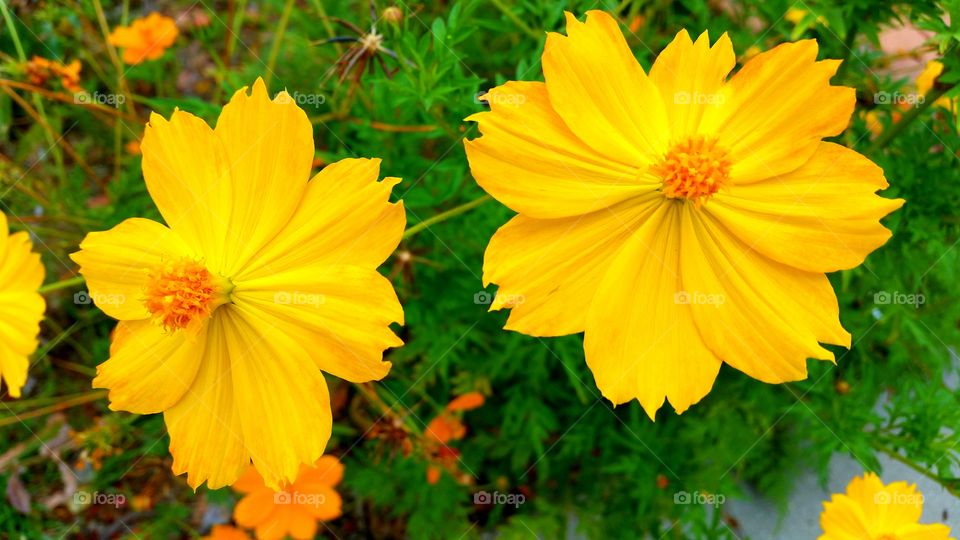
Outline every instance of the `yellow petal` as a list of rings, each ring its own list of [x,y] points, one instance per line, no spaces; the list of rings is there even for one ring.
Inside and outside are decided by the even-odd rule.
[[[233,336],[227,336],[224,323],[219,311],[226,309],[222,307],[215,316],[210,319],[204,356],[193,384],[177,404],[164,412],[164,418],[170,437],[170,451],[174,458],[173,469],[175,475],[187,473],[187,482],[195,489],[205,481],[211,490],[232,484],[250,463],[250,454],[245,447],[237,401],[237,396],[231,376],[232,360],[228,351],[227,343]]]
[[[108,315],[119,320],[137,320],[151,317],[142,300],[150,271],[167,259],[197,255],[190,250],[177,233],[163,225],[147,219],[132,218],[124,221],[108,231],[89,233],[80,244],[80,251],[70,255],[71,259],[80,265],[80,272],[86,281],[88,291],[75,294],[75,302],[86,303],[93,302]]]
[[[524,215],[540,218],[559,218],[589,213],[656,189],[657,185],[648,182],[644,184],[637,165],[617,156],[607,157],[585,144],[566,125],[550,104],[545,84],[536,82],[509,82],[490,91],[485,98],[491,104],[491,111],[476,114],[467,119],[478,121],[481,137],[464,143],[472,174],[480,186],[502,203]]]
[[[270,99],[262,79],[258,78],[248,96],[246,87],[238,91],[224,108],[214,129],[225,149],[232,177],[229,207],[229,250],[224,275],[232,275],[246,264],[249,259],[277,234],[290,219],[300,201],[309,179],[314,153],[312,126],[305,113],[286,92],[281,92],[274,100]]]
[[[158,114],[152,113],[141,143],[143,176],[149,192],[165,221],[192,250],[202,254],[209,269],[226,276],[226,257],[231,252],[226,244],[228,240],[238,240],[238,231],[230,229],[231,212],[230,199],[235,179],[231,179],[230,166],[226,150],[211,128],[201,119],[189,113],[177,110],[168,121]],[[147,247],[153,243],[148,242],[140,247]]]
[[[703,32],[694,44],[686,30],[681,30],[670,44],[659,54],[650,71],[650,79],[658,88],[664,101],[673,140],[678,140],[696,133],[705,110],[721,106],[724,98],[719,92],[737,60],[730,39],[725,32],[711,48],[707,31]]]
[[[754,57],[726,83],[722,90],[722,106],[706,108],[701,124],[701,133],[718,135],[718,145],[728,150],[732,163],[731,182],[735,184],[753,182],[790,172],[806,162],[818,147],[822,138],[837,135],[845,129],[855,105],[855,89],[830,85],[829,81],[841,62],[837,60],[816,61],[818,47],[814,39],[780,45]]]
[[[32,243],[27,232],[19,232],[9,235],[6,216],[0,211],[0,374],[6,384],[7,393],[14,398],[20,398],[22,386],[26,383],[30,357],[36,349],[40,323],[43,318],[46,304],[44,299],[37,291],[44,278],[45,271],[38,255],[32,251]]]
[[[878,222],[882,217],[904,204],[902,199],[886,199],[876,195],[876,191],[887,186],[882,169],[857,152],[836,144],[824,142],[807,162],[792,172],[753,184],[732,187],[729,191],[718,194],[703,208],[747,244],[770,258],[797,268],[814,272],[830,272],[854,267],[862,263],[867,255],[885,243],[892,233]]]
[[[824,510],[821,514],[820,521],[824,533],[817,540],[859,540],[872,538],[870,527],[861,507],[848,497],[844,495],[833,495],[831,501],[824,503]]]
[[[725,231],[719,223],[688,204],[682,204],[682,227],[681,258],[682,279],[699,334],[718,357],[732,366],[761,381],[775,383],[803,379],[807,376],[806,361],[809,357],[833,361],[833,354],[819,345],[818,341],[850,347],[850,335],[840,326],[838,304],[830,283],[823,274],[800,271],[764,257]]]
[[[649,163],[663,154],[667,146],[669,132],[667,117],[659,91],[648,78],[627,44],[614,18],[602,11],[588,11],[586,23],[581,23],[572,14],[567,13],[567,37],[554,33],[548,34],[542,58],[543,70],[550,100],[554,108],[577,136],[596,150],[614,158],[637,166]]]
[[[198,335],[188,338],[185,332],[169,333],[151,320],[121,321],[115,331],[108,360],[97,367],[97,374],[92,387],[109,389],[110,410],[122,410],[140,414],[149,414],[161,412],[176,404],[193,383],[203,358],[206,341],[206,329],[201,329]]]
[[[327,166],[310,181],[304,196],[292,218],[283,229],[236,277],[238,281],[266,276],[298,267],[324,262],[332,264],[346,264],[375,267],[384,262],[399,244],[405,227],[406,219],[402,201],[391,205],[389,201],[391,190],[400,180],[396,178],[386,178],[378,183],[380,159],[345,159]]]
[[[392,364],[382,361],[384,348],[402,346],[401,341],[388,326],[394,322],[403,324],[403,312],[391,283],[375,270],[352,266],[313,266],[300,268],[249,281],[237,282],[233,295],[238,304],[257,309],[268,325],[279,326],[302,343],[308,344],[315,365],[324,371],[352,382],[364,382],[384,378]]]
[[[677,292],[684,290],[680,277],[680,218],[678,205],[668,202],[662,204],[627,243],[620,254],[615,258],[601,282],[589,308],[584,344],[586,360],[603,395],[616,405],[637,398],[652,420],[666,397],[679,414],[698,401],[710,391],[722,362],[702,342],[695,327],[689,305],[677,301]]]
[[[223,321],[230,357],[235,406],[239,414],[244,441],[255,466],[269,488],[277,490],[281,485],[295,480],[302,463],[313,464],[322,455],[332,428],[331,408],[327,387],[322,375],[311,360],[313,343],[296,340],[286,326],[276,326],[255,310],[238,301],[236,305],[217,314]],[[311,347],[311,353],[304,348]]]
[[[496,296],[491,303],[491,309],[512,308],[505,328],[536,336],[559,336],[583,331],[586,325],[586,308],[595,294],[601,279],[626,240],[652,212],[661,197],[655,193],[581,216],[546,220],[517,216],[497,231],[491,239],[484,256],[483,280],[485,285],[492,282],[498,285]]]
[[[953,540],[950,536],[951,531],[949,527],[943,524],[909,524],[896,529],[896,540]]]

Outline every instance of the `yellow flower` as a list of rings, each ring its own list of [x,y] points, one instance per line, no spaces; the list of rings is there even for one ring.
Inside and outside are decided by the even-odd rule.
[[[258,78],[249,96],[246,88],[235,93],[213,129],[196,116],[176,110],[169,121],[153,113],[142,140],[142,167],[147,188],[168,226],[134,217],[105,232],[90,233],[71,257],[79,264],[92,298],[107,315],[119,320],[108,361],[100,365],[93,386],[110,389],[111,409],[146,414],[164,412],[176,474],[187,473],[189,485],[216,488],[232,483],[252,459],[270,487],[294,479],[301,463],[314,463],[322,454],[331,431],[331,407],[327,388],[321,370],[356,383],[384,378],[392,365],[382,359],[384,349],[403,345],[387,325],[404,319],[392,284],[375,270],[398,246],[405,224],[404,206],[387,201],[397,177],[378,182],[379,159],[348,159],[327,166],[308,183],[314,152],[312,127],[304,111],[283,91],[271,102],[263,81]]]
[[[342,499],[334,487],[342,480],[344,467],[336,457],[327,455],[320,458],[313,467],[302,466],[295,482],[276,491],[266,486],[255,468],[251,466],[246,472],[232,487],[245,495],[237,504],[234,510],[234,518],[239,525],[254,529],[258,540],[278,540],[288,535],[296,539],[313,539],[316,535],[319,521],[330,521],[342,515]]]
[[[933,87],[937,78],[942,74],[944,67],[941,61],[931,60],[925,66],[922,72],[917,77],[915,83],[918,93],[922,95],[928,94]]]
[[[944,524],[922,525],[918,523],[922,513],[923,495],[916,490],[916,486],[902,481],[884,485],[874,473],[867,473],[862,477],[854,477],[848,486],[845,494],[834,494],[829,502],[825,502],[820,520],[824,533],[818,540],[949,540],[950,529]]]
[[[179,33],[174,19],[155,12],[145,17],[134,20],[131,25],[118,27],[111,32],[108,40],[110,44],[123,49],[122,59],[125,63],[136,65],[148,60],[153,60],[162,56],[166,49],[172,45]]]
[[[585,358],[603,395],[617,405],[637,398],[652,419],[667,397],[679,414],[710,391],[722,361],[761,381],[776,383],[806,378],[806,358],[833,360],[834,355],[817,342],[849,346],[851,337],[839,324],[837,299],[824,273],[854,267],[891,236],[878,220],[904,203],[874,195],[887,186],[882,170],[859,153],[821,139],[842,133],[855,106],[855,89],[829,85],[840,61],[816,61],[818,46],[813,40],[784,44],[756,56],[728,80],[736,56],[726,34],[711,47],[706,32],[694,43],[683,30],[656,60],[648,75],[636,60],[612,17],[592,10],[584,24],[567,14],[567,36],[549,33],[542,60],[546,82],[508,82],[485,95],[493,110],[475,115],[482,136],[465,144],[472,172],[481,187],[519,214],[495,233],[485,253],[483,280],[500,286],[490,309],[512,308],[506,328],[537,336],[555,336],[585,332]]]
[[[0,374],[6,386],[6,393],[13,398],[20,398],[22,386],[26,383],[30,355],[36,350],[40,321],[44,318],[45,300],[37,291],[43,281],[45,273],[38,254],[31,251],[32,244],[28,233],[23,231],[9,235],[7,217],[0,211],[0,309]]]

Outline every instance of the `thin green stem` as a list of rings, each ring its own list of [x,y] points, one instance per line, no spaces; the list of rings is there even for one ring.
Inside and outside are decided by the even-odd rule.
[[[69,398],[49,406],[43,407],[20,414],[16,414],[0,418],[0,427],[4,427],[22,422],[26,420],[51,414],[76,406],[105,398],[107,395],[107,390],[96,390]]]
[[[22,63],[27,63],[26,53],[21,42],[13,19],[13,15],[9,10],[7,4],[7,0],[0,0],[0,7],[5,23],[15,47],[19,61]],[[57,167],[58,173],[62,181],[66,182],[66,172],[63,165],[63,161],[58,142],[50,132],[44,130],[50,150],[53,154],[54,160]],[[33,94],[32,97],[35,109],[39,115],[43,120],[44,124],[50,125],[41,99],[37,94]]]
[[[288,24],[294,3],[294,0],[287,0],[284,6],[278,26],[276,34],[273,39],[273,43],[270,52],[267,65],[266,82],[267,87],[269,87],[274,71],[279,53]]]
[[[506,5],[504,4],[502,0],[491,0],[495,7],[499,10],[518,27],[525,33],[533,38],[533,39],[538,40],[545,35],[543,32],[538,32],[529,26]]]
[[[464,213],[492,199],[491,195],[485,195],[478,198],[426,219],[406,229],[403,234],[403,239],[407,239],[421,231],[431,226]]]
[[[38,290],[39,293],[44,294],[55,291],[70,288],[84,283],[85,281],[82,276],[77,276],[70,278],[47,284],[42,286]]]
[[[875,449],[885,454],[889,457],[935,482],[941,486],[955,497],[960,497],[960,491],[958,491],[957,485],[942,478],[921,466],[911,461],[896,451],[879,443],[874,443]]]
[[[868,154],[876,153],[884,148],[906,129],[906,127],[933,105],[940,98],[945,94],[955,88],[956,84],[946,86],[936,87],[924,96],[924,101],[903,115],[901,119],[893,124],[874,141],[873,145],[869,149]]]

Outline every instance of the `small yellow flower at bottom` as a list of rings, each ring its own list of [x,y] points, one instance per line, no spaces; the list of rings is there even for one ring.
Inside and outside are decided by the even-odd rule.
[[[854,477],[843,494],[834,494],[829,502],[825,502],[820,521],[824,533],[817,540],[951,540],[949,527],[942,524],[919,524],[923,506],[923,495],[917,490],[915,485],[900,481],[884,485],[874,473],[867,473],[862,477]]]
[[[0,316],[0,374],[7,388],[0,396],[7,395],[18,399],[26,382],[30,356],[36,350],[40,321],[44,318],[45,300],[37,291],[43,281],[45,273],[38,254],[32,251],[32,243],[27,232],[9,233],[7,218],[0,212]]]

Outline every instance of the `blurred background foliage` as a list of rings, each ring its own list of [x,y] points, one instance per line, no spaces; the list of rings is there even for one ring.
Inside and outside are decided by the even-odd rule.
[[[960,79],[960,1],[817,0],[748,2],[737,0],[630,1],[476,0],[368,4],[365,0],[159,0],[147,2],[95,0],[0,0],[0,194],[13,228],[32,232],[52,282],[72,278],[76,269],[68,258],[86,232],[106,229],[133,215],[160,219],[143,185],[138,144],[150,110],[168,116],[177,106],[212,122],[231,93],[262,75],[273,92],[287,88],[315,124],[316,167],[349,156],[381,157],[383,175],[403,177],[393,194],[405,201],[411,232],[382,271],[393,280],[406,311],[405,347],[388,352],[395,368],[382,383],[354,386],[329,377],[336,422],[328,451],[346,462],[344,517],[326,524],[325,535],[343,538],[470,538],[495,530],[502,538],[561,537],[569,527],[593,538],[737,538],[742,532],[725,509],[678,503],[677,494],[694,492],[785,501],[798,470],[813,469],[824,478],[832,455],[846,453],[873,470],[884,453],[957,492],[960,421],[957,393],[958,292],[960,179],[956,84]],[[851,351],[837,350],[837,364],[811,361],[808,381],[767,386],[724,366],[712,393],[681,417],[664,407],[653,424],[635,402],[615,408],[601,398],[583,359],[581,335],[544,340],[501,330],[507,313],[488,313],[481,275],[483,249],[512,212],[485,198],[470,176],[461,140],[476,136],[476,127],[462,119],[484,108],[477,95],[507,80],[539,80],[545,31],[563,31],[563,10],[606,9],[618,17],[639,60],[646,68],[680,28],[731,36],[740,60],[787,40],[817,38],[821,57],[846,59],[833,83],[856,87],[859,103],[848,130],[836,139],[881,164],[891,184],[885,196],[906,198],[906,206],[886,220],[895,236],[859,268],[830,276],[840,299],[842,324],[855,336]],[[1,401],[0,480],[8,495],[0,505],[0,537],[177,538],[205,535],[212,524],[228,521],[237,497],[230,489],[192,491],[182,478],[172,477],[163,418],[109,412],[103,392],[89,388],[97,364],[106,358],[112,322],[85,299],[79,281],[50,290],[41,343],[22,399]],[[162,58],[133,66],[123,64],[105,38],[112,28],[156,11],[175,18],[181,35]],[[466,433],[439,446],[424,432],[451,399],[473,392],[486,396],[484,405],[451,417]],[[82,66],[78,81],[30,80],[28,65],[33,56]],[[373,24],[389,51],[351,61],[354,43],[336,38],[369,33]],[[124,505],[86,505],[74,495],[79,491],[123,494]],[[523,496],[521,505],[484,504],[484,492]],[[925,70],[930,60],[942,61],[943,71],[934,81]],[[912,36],[906,45],[889,37],[898,31]]]

